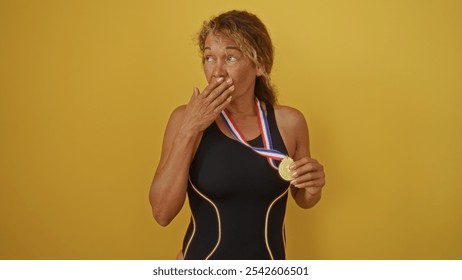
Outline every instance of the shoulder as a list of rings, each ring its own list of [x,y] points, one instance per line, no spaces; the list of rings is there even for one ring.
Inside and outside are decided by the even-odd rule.
[[[166,132],[172,132],[172,133],[177,131],[184,119],[185,112],[186,108],[186,105],[182,105],[177,107],[172,111],[172,112],[169,118],[166,129]]]
[[[304,116],[302,112],[294,108],[287,106],[278,105],[274,105],[275,116],[277,125],[284,142],[286,146],[287,150],[292,157],[298,157],[296,154],[297,152],[304,151],[308,149],[306,146],[309,141],[308,131],[308,127]],[[309,151],[305,153],[309,153]]]
[[[278,124],[281,128],[286,129],[291,129],[289,130],[295,129],[306,128],[307,126],[305,118],[302,112],[292,107],[281,105],[274,105],[275,116]]]
[[[186,109],[186,105],[181,105],[177,107],[172,111],[171,116],[174,117],[182,117]]]
[[[181,105],[177,107],[172,111],[169,122],[172,123],[172,122],[175,123],[182,120],[183,119],[186,108],[186,105]]]

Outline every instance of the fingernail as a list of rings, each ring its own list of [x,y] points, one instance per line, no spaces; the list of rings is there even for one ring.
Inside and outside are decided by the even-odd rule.
[[[229,84],[232,84],[232,79],[231,78],[227,80],[228,85]]]
[[[232,98],[232,96],[229,96],[227,99],[228,102],[231,102]]]
[[[216,81],[218,82],[222,82],[224,78],[222,77],[221,77]]]
[[[298,173],[297,175],[297,171],[293,171],[292,174],[293,177],[297,177]]]
[[[289,170],[294,170],[295,168],[295,164],[291,164],[289,168],[291,169]]]
[[[235,87],[234,85],[233,85],[228,88],[232,91],[234,91]]]

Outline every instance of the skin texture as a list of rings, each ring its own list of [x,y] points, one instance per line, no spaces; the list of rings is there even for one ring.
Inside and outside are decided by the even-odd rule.
[[[206,39],[203,57],[203,68],[208,84],[201,92],[195,88],[188,104],[176,108],[170,118],[165,132],[160,162],[152,183],[149,196],[154,218],[160,225],[165,226],[171,222],[181,209],[185,201],[189,168],[202,136],[203,131],[215,121],[222,132],[232,138],[230,133],[219,116],[220,112],[226,107],[239,129],[247,140],[255,138],[260,134],[254,100],[255,78],[261,74],[262,69],[258,65],[254,65],[240,50],[231,38],[217,34],[209,34]],[[325,182],[325,177],[322,165],[310,157],[308,126],[301,112],[292,107],[274,105],[277,124],[290,156],[295,160],[293,167],[295,179],[291,183],[291,193],[298,205],[303,208],[313,207],[321,197],[321,192]]]

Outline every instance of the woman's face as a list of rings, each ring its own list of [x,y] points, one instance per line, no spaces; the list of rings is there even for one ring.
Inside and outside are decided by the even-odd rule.
[[[210,83],[221,77],[230,78],[234,81],[235,89],[233,95],[233,99],[239,96],[250,94],[253,95],[254,93],[255,82],[258,71],[256,66],[242,52],[234,40],[226,36],[218,34],[209,34],[206,39],[204,48],[203,59],[204,70],[207,81]]]

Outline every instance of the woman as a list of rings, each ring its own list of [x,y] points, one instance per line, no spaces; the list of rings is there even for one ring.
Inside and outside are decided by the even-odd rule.
[[[160,161],[150,191],[150,200],[154,218],[162,226],[168,225],[182,208],[187,193],[192,214],[190,224],[185,236],[183,246],[178,258],[191,259],[285,259],[285,243],[284,220],[288,190],[301,208],[311,208],[320,200],[324,179],[323,166],[310,157],[308,129],[303,115],[295,109],[275,104],[277,99],[270,83],[270,74],[273,62],[273,48],[270,37],[263,23],[253,14],[243,11],[229,11],[205,22],[199,35],[199,46],[203,56],[203,68],[208,84],[201,92],[195,87],[189,103],[174,110],[166,128]]]

